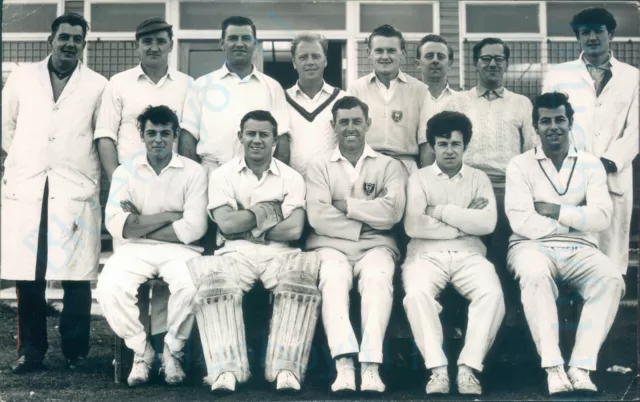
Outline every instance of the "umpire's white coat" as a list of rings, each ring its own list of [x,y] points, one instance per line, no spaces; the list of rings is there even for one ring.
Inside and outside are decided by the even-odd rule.
[[[47,64],[49,58],[20,68],[11,74],[2,92],[2,148],[8,153],[2,184],[2,203],[1,274],[3,279],[18,280],[34,280],[38,233],[45,180],[49,180],[48,226],[48,258],[46,280],[91,280],[97,277],[101,227],[101,214],[99,202],[100,165],[93,141],[94,128],[103,90],[107,82],[105,78],[79,62],[58,100],[54,101]]]
[[[639,73],[638,69],[611,57],[611,67],[612,77],[598,97],[596,93],[594,82],[587,69],[581,55],[577,60],[553,66],[546,75],[542,92],[560,91],[569,95],[571,104],[575,111],[572,133],[574,142],[579,150],[585,150],[597,156],[606,158],[614,162],[618,169],[618,173],[608,174],[608,185],[614,205],[612,223],[608,229],[599,233],[599,248],[614,262],[614,266],[625,274],[628,266],[629,238],[633,200],[632,162],[639,150],[639,118],[638,89]]]

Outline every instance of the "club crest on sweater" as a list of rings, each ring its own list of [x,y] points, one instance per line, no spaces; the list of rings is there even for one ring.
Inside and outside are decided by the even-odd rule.
[[[366,195],[369,196],[374,193],[375,189],[375,183],[365,183],[367,182],[363,183],[363,190]]]
[[[391,116],[394,122],[400,122],[403,116],[403,112],[401,111],[394,110],[393,112],[392,110],[392,116]]]

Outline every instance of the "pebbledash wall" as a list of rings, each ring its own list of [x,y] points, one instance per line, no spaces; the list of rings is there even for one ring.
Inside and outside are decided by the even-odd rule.
[[[505,85],[511,90],[532,97],[540,93],[543,73],[549,65],[575,59],[580,52],[568,22],[574,13],[585,7],[599,5],[607,7],[616,17],[618,26],[612,47],[616,58],[636,66],[640,65],[640,31],[638,2],[632,1],[510,1],[404,0],[370,1],[334,0],[243,0],[229,1],[207,0],[3,0],[2,48],[3,82],[17,64],[42,60],[50,52],[46,42],[51,21],[66,10],[84,14],[92,27],[83,59],[89,66],[107,77],[136,65],[138,61],[134,49],[134,29],[141,20],[150,16],[161,16],[174,26],[174,49],[169,60],[172,66],[196,77],[219,67],[224,59],[219,44],[221,20],[232,15],[244,15],[253,19],[257,26],[261,48],[254,60],[260,70],[270,63],[282,62],[279,66],[290,68],[288,44],[295,34],[304,31],[319,31],[329,39],[335,51],[328,62],[338,69],[333,81],[346,90],[354,80],[372,71],[366,53],[366,39],[373,28],[384,23],[392,24],[403,32],[407,40],[407,54],[401,69],[418,78],[419,71],[415,63],[415,51],[419,39],[427,33],[438,33],[446,38],[454,50],[454,65],[449,78],[452,86],[458,88],[472,88],[477,82],[471,49],[478,40],[492,35],[506,40],[511,48],[511,59]],[[637,248],[637,202],[632,247]],[[636,175],[636,200],[640,199],[640,175]]]

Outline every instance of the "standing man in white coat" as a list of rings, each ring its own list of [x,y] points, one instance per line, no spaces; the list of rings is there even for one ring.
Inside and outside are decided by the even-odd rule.
[[[59,325],[62,342],[62,351],[70,369],[75,370],[89,352],[91,294],[90,281],[97,278],[100,247],[101,212],[99,202],[100,165],[93,141],[93,136],[102,93],[107,82],[105,78],[83,65],[79,58],[86,44],[87,21],[79,14],[69,13],[54,19],[48,41],[53,51],[45,60],[20,68],[11,74],[2,92],[2,147],[8,153],[2,185],[2,228],[1,253],[2,279],[16,281],[18,308],[18,360],[11,366],[15,374],[44,369],[43,360],[47,349],[46,304],[45,296],[46,280],[61,280],[64,291],[63,308]]]
[[[600,7],[592,7],[581,11],[572,18],[571,26],[583,50],[578,59],[552,67],[545,77],[543,92],[560,91],[568,94],[576,112],[572,132],[573,141],[578,150],[584,150],[600,158],[607,173],[608,190],[613,202],[613,213],[611,225],[599,234],[599,247],[613,262],[624,276],[628,268],[629,238],[633,201],[632,161],[638,153],[639,144],[638,135],[639,126],[638,93],[639,69],[616,59],[609,48],[615,32],[616,20],[610,12]]]

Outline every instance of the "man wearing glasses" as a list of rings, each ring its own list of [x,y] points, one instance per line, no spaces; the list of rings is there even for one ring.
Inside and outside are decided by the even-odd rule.
[[[505,214],[504,205],[506,167],[511,158],[533,148],[538,142],[532,123],[532,105],[530,100],[524,96],[507,90],[503,85],[505,72],[507,71],[510,54],[510,48],[499,38],[484,38],[473,47],[473,57],[479,80],[478,85],[470,90],[457,93],[447,103],[443,109],[464,113],[472,121],[473,135],[465,155],[465,163],[472,167],[482,170],[489,176],[496,197],[498,220],[494,233],[487,239],[487,257],[496,267],[496,271],[501,279],[507,302],[507,322],[513,319],[515,310],[508,308],[516,304],[508,302],[518,298],[515,286],[504,286],[509,283],[506,271],[506,259],[509,237],[512,232]]]

